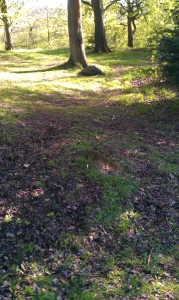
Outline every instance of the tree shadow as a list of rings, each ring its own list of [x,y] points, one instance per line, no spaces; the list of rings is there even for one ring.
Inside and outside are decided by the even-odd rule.
[[[79,69],[79,66],[75,65],[75,66],[68,63],[68,61],[64,63],[63,64],[57,65],[53,67],[42,69],[37,70],[23,71],[14,72],[12,73],[20,74],[33,73],[37,73],[48,72],[52,71],[67,70],[73,70],[77,68],[78,67]]]

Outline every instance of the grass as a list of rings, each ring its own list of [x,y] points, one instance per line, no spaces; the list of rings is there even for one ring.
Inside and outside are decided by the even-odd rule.
[[[0,76],[0,130],[1,138],[0,143],[2,174],[0,229],[1,248],[6,259],[1,261],[0,268],[4,272],[0,282],[4,294],[8,292],[13,294],[14,299],[66,299],[70,300],[107,299],[177,299],[179,294],[177,282],[178,271],[176,266],[177,256],[176,246],[177,234],[177,220],[176,207],[178,167],[179,159],[177,150],[178,132],[178,92],[176,87],[165,85],[157,75],[157,67],[151,63],[150,52],[129,50],[97,55],[92,53],[87,53],[89,64],[100,65],[106,75],[95,77],[81,77],[78,69],[63,70],[52,68],[65,62],[68,58],[68,52],[65,48],[45,51],[39,50],[0,52],[1,71]],[[93,159],[84,155],[85,151],[93,151],[103,157],[107,157],[111,164],[120,166],[121,170],[117,175],[99,163],[99,159]]]

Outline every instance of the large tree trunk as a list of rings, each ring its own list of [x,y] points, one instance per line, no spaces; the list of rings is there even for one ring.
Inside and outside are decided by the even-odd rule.
[[[2,19],[4,27],[5,35],[5,50],[11,50],[13,48],[11,40],[10,29],[10,27],[7,15],[7,7],[6,2],[5,0],[1,0],[0,3],[0,7],[2,15]]]
[[[107,42],[106,33],[104,22],[104,13],[103,4],[102,0],[92,0],[91,2],[93,11],[94,11],[95,30],[95,46],[94,51],[97,53],[102,52],[106,53],[111,52],[111,51],[108,46]]]
[[[81,7],[81,0],[68,0],[68,23],[69,37],[70,53],[70,57],[68,63],[70,65],[74,66],[79,62],[83,67],[87,67],[87,62],[85,52],[84,44],[83,39],[82,28]]]

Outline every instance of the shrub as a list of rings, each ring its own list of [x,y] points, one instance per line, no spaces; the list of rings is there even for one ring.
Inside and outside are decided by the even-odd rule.
[[[162,73],[163,76],[168,80],[174,82],[179,83],[179,3],[176,2],[176,5],[173,14],[174,29],[172,30],[168,30],[163,33],[163,36],[159,42],[157,53],[160,65],[160,69]]]

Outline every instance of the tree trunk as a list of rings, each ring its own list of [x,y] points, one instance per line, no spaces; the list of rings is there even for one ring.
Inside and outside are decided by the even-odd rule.
[[[7,1],[3,0],[0,2],[0,6],[2,15],[2,19],[4,27],[5,35],[5,50],[11,50],[13,48],[11,40],[10,29],[10,27],[7,15],[7,7],[6,2]]]
[[[46,11],[47,13],[46,18],[47,32],[47,37],[48,45],[50,45],[50,33],[49,20],[49,11],[47,7]]]
[[[107,42],[106,33],[104,22],[104,13],[103,4],[102,0],[92,0],[91,2],[93,11],[94,11],[95,30],[95,46],[94,51],[97,53],[103,52],[106,53],[111,52],[111,51],[108,46]]]
[[[83,67],[87,67],[87,62],[85,52],[84,44],[83,39],[82,28],[81,7],[81,0],[68,0],[68,23],[69,37],[70,53],[70,57],[68,63],[69,65],[74,66],[79,62]]]
[[[13,48],[11,41],[10,30],[8,22],[5,22],[3,21],[5,29],[5,34],[6,38],[5,45],[5,50],[12,50]]]
[[[133,36],[132,23],[132,19],[129,15],[127,18],[128,35],[128,47],[134,48],[133,47]]]

